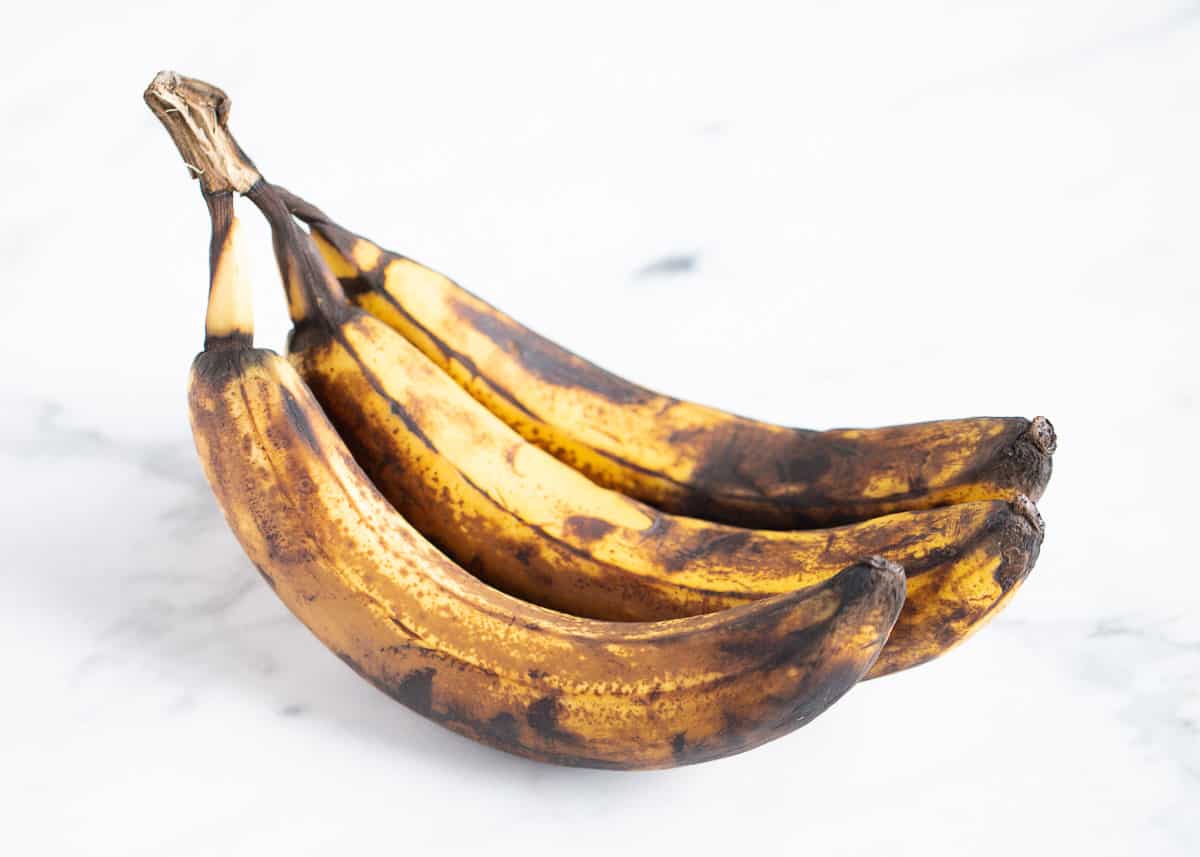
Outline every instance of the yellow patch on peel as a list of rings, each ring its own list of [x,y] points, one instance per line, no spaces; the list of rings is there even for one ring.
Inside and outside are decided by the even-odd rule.
[[[334,275],[339,278],[349,278],[357,276],[360,272],[357,268],[318,232],[314,230],[310,233],[320,253]]]
[[[211,283],[205,323],[206,335],[215,337],[226,336],[236,333],[253,334],[252,289],[248,277],[240,234],[240,221],[235,217],[225,239]]]
[[[444,283],[445,277],[409,259],[400,258],[390,261],[385,270],[385,289],[394,296],[407,298],[411,293],[419,295],[431,286],[442,285],[441,292],[449,291]]]
[[[513,447],[511,470],[519,483],[533,489],[530,494],[540,498],[543,509],[540,517],[554,521],[553,529],[558,530],[571,515],[583,513],[613,526],[640,532],[650,527],[654,521],[639,508],[622,495],[596,486],[584,476],[537,447],[521,441]],[[562,498],[580,498],[586,501],[576,505],[563,503]]]
[[[368,272],[376,268],[382,256],[382,251],[379,247],[364,239],[358,239],[352,249],[352,259],[361,271]]]
[[[290,318],[297,323],[306,318],[311,310],[299,272],[292,268],[288,272],[286,293]]]
[[[869,482],[862,488],[862,495],[867,498],[875,499],[905,494],[910,490],[908,481],[893,474],[887,473],[881,473],[873,476]]]

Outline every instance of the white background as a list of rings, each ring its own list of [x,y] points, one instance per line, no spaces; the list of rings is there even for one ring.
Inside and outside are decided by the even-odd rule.
[[[0,247],[4,332],[0,340],[0,451],[3,545],[0,848],[11,854],[143,855],[621,851],[927,855],[1046,853],[1193,855],[1200,853],[1200,592],[1195,545],[1200,245],[1200,6],[1193,2],[908,2],[725,4],[720,15],[685,6],[459,4],[126,4],[22,4],[0,56]],[[445,271],[516,317],[607,367],[662,390],[770,420],[807,426],[874,425],[973,414],[1049,415],[1061,436],[1053,480],[1041,507],[1049,529],[1039,565],[1005,615],[939,663],[860,687],[809,728],[749,754],[693,768],[638,775],[557,769],[517,760],[442,732],[362,683],[288,615],[241,556],[203,483],[187,434],[183,379],[201,339],[209,226],[200,195],[140,95],[160,67],[214,81],[234,97],[233,130],[267,176],[308,196],[350,227]],[[265,227],[247,204],[261,343],[281,347],[287,324]],[[653,272],[664,257],[691,258],[690,271]]]

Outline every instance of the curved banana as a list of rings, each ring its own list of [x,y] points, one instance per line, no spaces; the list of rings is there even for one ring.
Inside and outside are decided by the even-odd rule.
[[[1057,441],[1047,419],[981,418],[938,421],[873,429],[800,430],[762,423],[655,393],[599,368],[528,329],[442,275],[340,227],[317,208],[279,188],[293,214],[311,226],[321,250],[350,299],[404,335],[475,397],[522,435],[601,484],[667,511],[748,527],[790,529],[850,522],[901,511],[925,509],[967,501],[1041,496],[1051,473],[1051,457]]]
[[[902,606],[905,582],[900,567],[878,558],[856,563],[824,584],[718,614],[656,623],[608,623],[571,617],[529,605],[487,587],[441,554],[393,509],[365,476],[293,368],[279,355],[252,347],[248,291],[236,259],[237,232],[230,193],[207,194],[213,215],[213,268],[205,350],[195,359],[188,389],[193,434],[204,471],[236,537],[281,600],[339,657],[392,698],[449,729],[509,752],[558,764],[624,769],[665,767],[705,761],[749,749],[807,723],[854,685],[875,660]]]
[[[289,345],[291,360],[365,471],[401,514],[444,552],[482,579],[517,597],[570,614],[608,620],[647,621],[695,615],[731,607],[826,581],[859,557],[878,554],[902,565],[910,576],[908,603],[871,675],[878,676],[921,663],[951,648],[988,620],[1028,573],[1037,557],[1044,528],[1030,500],[982,501],[889,516],[820,531],[755,531],[665,514],[595,483],[523,438],[476,401],[410,343],[373,316],[351,306],[276,197],[261,184],[248,194],[270,220],[295,326]]]

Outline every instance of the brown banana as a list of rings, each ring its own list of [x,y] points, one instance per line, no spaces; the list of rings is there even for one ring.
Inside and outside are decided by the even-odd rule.
[[[767,424],[658,394],[606,371],[528,329],[441,274],[341,227],[316,207],[279,188],[292,213],[311,227],[320,249],[350,299],[398,331],[516,431],[597,482],[666,511],[751,528],[797,529],[858,521],[894,512],[928,509],[967,501],[1040,497],[1050,477],[1056,437],[1046,418],[978,418],[945,420],[881,428],[816,431]]]
[[[228,98],[215,87],[162,72],[146,92],[147,101],[200,178],[212,221],[210,293],[204,350],[196,357],[189,382],[190,414],[198,455],[227,521],[248,555],[279,597],[331,650],[385,693],[447,728],[512,753],[561,764],[611,768],[653,768],[700,762],[749,749],[807,723],[851,688],[876,659],[904,599],[903,571],[881,557],[855,563],[825,583],[711,615],[649,623],[610,623],[572,617],[530,605],[493,590],[445,557],[392,508],[364,474],[294,369],[274,352],[254,348],[249,287],[238,258],[239,231],[233,213],[233,192],[256,193],[244,174],[227,166],[238,152],[227,130]],[[319,305],[321,296],[300,294]]]

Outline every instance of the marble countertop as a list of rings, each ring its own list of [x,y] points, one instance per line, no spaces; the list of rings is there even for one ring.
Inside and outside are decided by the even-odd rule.
[[[0,341],[0,458],[5,562],[0,637],[6,671],[1,838],[10,854],[154,855],[366,853],[370,849],[652,852],[780,848],[825,855],[1073,853],[1186,857],[1200,853],[1200,585],[1194,546],[1199,390],[1200,6],[1179,2],[918,3],[823,4],[785,20],[740,4],[735,20],[657,4],[580,19],[555,6],[367,8],[213,3],[211,15],[177,2],[123,8],[31,6],[3,71],[0,224],[6,329]],[[217,82],[233,95],[235,133],[268,176],[310,197],[347,224],[444,271],[511,314],[605,366],[659,389],[772,421],[805,426],[875,425],[972,414],[1047,414],[1060,433],[1041,561],[1007,612],[939,663],[861,686],[806,729],[751,753],[690,769],[634,775],[543,767],[471,744],[399,707],[356,677],[289,615],[242,557],[202,480],[187,427],[183,380],[201,338],[208,236],[205,208],[139,93],[163,65]],[[281,346],[287,325],[264,224],[247,204],[260,342]]]

